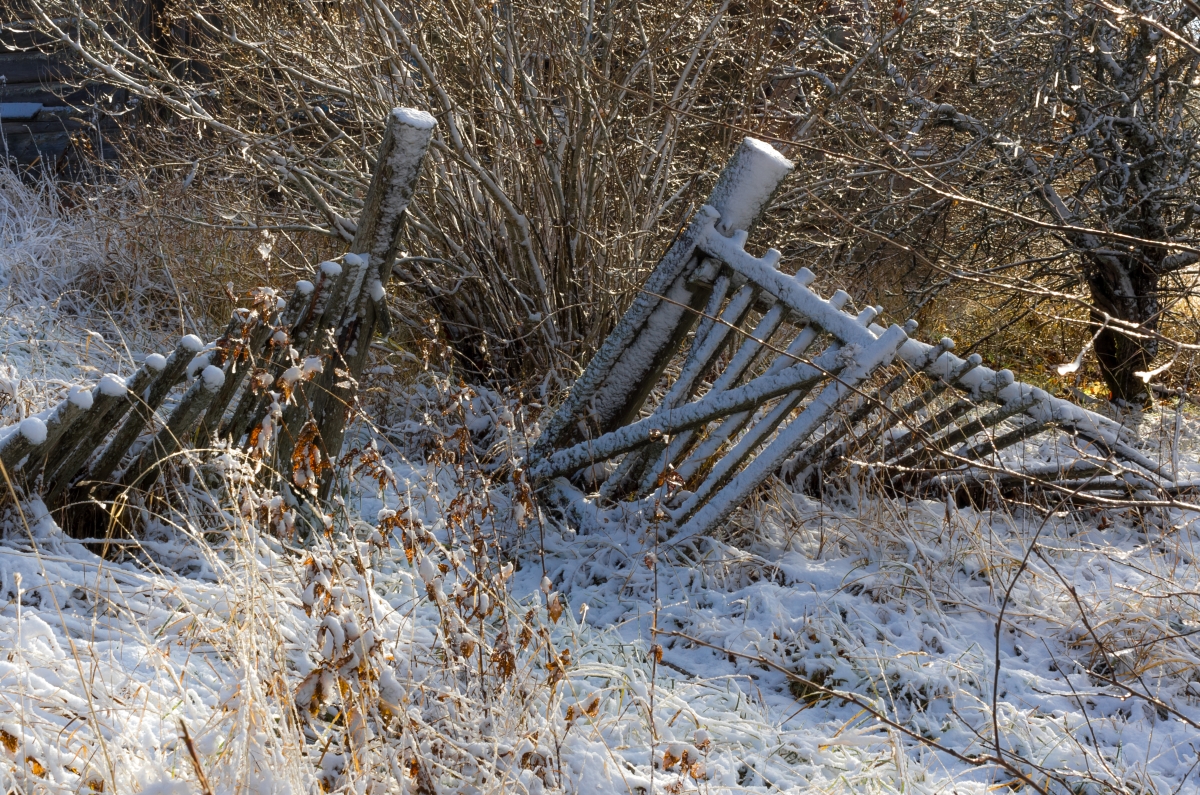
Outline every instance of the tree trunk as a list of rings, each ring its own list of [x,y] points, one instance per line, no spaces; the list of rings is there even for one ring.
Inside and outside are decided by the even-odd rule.
[[[1091,316],[1096,335],[1094,346],[1102,375],[1111,392],[1110,400],[1145,406],[1152,401],[1148,384],[1136,373],[1149,371],[1158,352],[1158,340],[1152,337],[1136,336],[1104,324],[1104,315],[1137,324],[1147,335],[1157,332],[1160,317],[1158,275],[1146,263],[1148,259],[1138,252],[1123,261],[1119,269],[1097,265],[1088,278],[1094,309]]]

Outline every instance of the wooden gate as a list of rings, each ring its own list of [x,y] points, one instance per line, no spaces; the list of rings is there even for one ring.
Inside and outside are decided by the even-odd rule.
[[[779,269],[781,254],[772,248],[759,258],[745,251],[749,231],[792,165],[767,144],[746,138],[711,195],[650,276],[637,299],[551,419],[533,449],[527,471],[533,482],[594,489],[600,498],[653,498],[668,516],[677,539],[713,530],[773,475],[803,486],[837,473],[871,476],[888,490],[913,493],[965,488],[978,484],[1031,483],[1093,495],[1148,490],[1161,496],[1191,485],[1173,483],[1154,460],[1139,450],[1121,424],[983,366],[979,355],[959,358],[950,338],[929,345],[912,337],[917,324],[877,326],[878,307],[850,313],[845,291],[822,297],[810,287],[815,275],[801,267],[793,276]],[[1055,436],[1056,452],[1034,461],[1005,454],[1037,435]]]

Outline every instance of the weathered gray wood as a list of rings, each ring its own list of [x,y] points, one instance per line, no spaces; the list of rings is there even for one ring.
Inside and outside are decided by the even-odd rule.
[[[892,428],[899,423],[908,421],[946,391],[950,389],[964,376],[981,365],[983,359],[975,353],[955,367],[950,373],[944,376],[932,376],[933,384],[915,398],[897,410],[883,413],[877,424],[869,428],[858,440],[858,447],[863,448],[882,438]],[[878,450],[874,455],[878,458]]]
[[[164,426],[143,448],[119,479],[122,486],[135,489],[149,482],[157,472],[161,464],[182,447],[185,437],[215,397],[224,381],[219,370],[213,377],[202,372],[185,393],[168,418]]]
[[[586,411],[600,433],[611,431],[628,421],[638,410],[669,359],[673,355],[708,296],[687,284],[700,262],[696,249],[704,230],[704,220],[699,215],[670,246],[621,320],[573,387],[569,397],[551,418],[530,454],[533,461],[577,440],[577,423]],[[766,144],[747,137],[725,167],[706,203],[720,213],[722,233],[728,234],[753,228],[793,165]]]
[[[716,353],[716,346],[723,342],[729,327],[718,321],[718,316],[727,323],[739,322],[744,311],[748,310],[753,300],[754,292],[753,287],[744,287],[731,301],[725,312],[720,311],[732,283],[729,274],[721,274],[715,280],[709,295],[708,302],[698,322],[692,343],[678,375],[654,411],[659,413],[678,406],[691,395],[695,383]],[[654,476],[645,472],[665,450],[665,444],[660,440],[627,455],[622,464],[624,471],[618,474],[642,472],[643,479]]]
[[[881,463],[902,457],[904,453],[916,445],[926,443],[934,436],[950,428],[957,420],[978,408],[982,402],[994,398],[1014,380],[1011,371],[1004,370],[997,373],[992,383],[978,390],[975,397],[968,399],[961,399],[930,417],[917,427],[911,428],[884,447],[878,458]],[[1032,407],[1038,400],[1026,400],[1025,409]],[[1019,395],[1014,402],[1025,400],[1029,395]]]
[[[60,445],[60,448],[71,448],[62,458],[53,469],[48,462],[45,468],[47,475],[44,480],[44,500],[48,506],[57,507],[58,499],[63,495],[74,479],[105,438],[138,400],[137,396],[158,372],[155,368],[144,364],[125,383],[125,391],[118,395],[102,394],[94,402],[91,410],[76,425],[82,431],[73,445]]]
[[[725,484],[760,446],[766,443],[777,429],[808,395],[812,387],[796,390],[785,396],[756,421],[751,424],[729,451],[716,462],[696,493],[701,495],[700,500]],[[857,320],[865,326],[870,324],[878,314],[874,307],[867,307],[857,316]],[[827,377],[837,379],[844,366],[828,368]],[[825,356],[833,356],[836,362],[841,346],[837,344],[827,350]]]
[[[244,358],[235,347],[233,355],[227,351],[223,367],[225,378],[223,385],[208,407],[198,429],[197,443],[202,446],[211,444],[216,438],[227,408],[232,401],[247,374],[252,371],[260,353],[275,329],[267,320],[256,314],[246,319],[241,331],[245,344]],[[231,339],[230,348],[234,347]]]
[[[935,362],[944,353],[954,349],[954,341],[948,338],[944,338],[911,367],[904,365],[904,370],[875,392],[870,399],[866,400],[832,430],[815,443],[806,448],[787,462],[781,470],[781,475],[789,481],[801,475],[819,459],[818,469],[827,465],[837,458],[843,456],[858,438],[854,434],[854,428],[865,421],[876,408],[886,406],[892,395],[913,377]]]
[[[138,398],[137,402],[101,455],[89,470],[87,480],[99,483],[108,479],[162,404],[170,390],[182,379],[188,366],[198,352],[191,339],[181,342],[167,359],[163,368]]]
[[[679,408],[645,418],[593,439],[580,442],[567,449],[558,451],[530,466],[527,474],[535,482],[573,472],[593,461],[602,461],[638,447],[664,434],[669,435],[703,425],[800,389],[806,389],[828,377],[828,373],[840,367],[835,349],[814,358],[813,363],[799,363],[774,374],[760,376],[744,385],[713,395],[709,395]]]
[[[685,480],[690,480],[707,467],[723,446],[742,432],[753,417],[754,412],[750,410],[731,415],[725,419],[701,442],[695,448],[677,468],[677,474]],[[808,324],[791,342],[783,355],[778,356],[765,373],[769,376],[796,361],[793,357],[802,356],[822,332],[816,325]],[[839,311],[849,300],[849,294],[839,289],[829,299],[829,306]]]
[[[944,454],[952,447],[998,424],[1011,417],[1025,412],[1038,401],[1044,398],[1044,393],[1037,389],[1033,394],[1024,396],[993,410],[982,416],[950,429],[943,435],[935,438],[926,438],[919,448],[910,452],[889,466],[901,470],[915,468],[922,461],[929,462]]]
[[[646,491],[646,479],[672,464],[689,449],[696,436],[696,431],[689,429],[671,437],[667,443],[655,443],[650,450],[644,449],[627,454],[602,485],[600,493],[605,499],[612,499],[635,487],[640,472],[644,472],[639,490]],[[758,340],[767,341],[775,332],[786,317],[786,310],[778,304],[773,304],[718,379],[709,390],[709,395],[721,392],[735,385],[756,360],[764,346]],[[812,277],[811,272],[803,268],[796,278]],[[689,370],[685,364],[684,371]]]
[[[334,460],[340,452],[345,428],[357,394],[357,383],[362,374],[374,336],[382,325],[390,325],[384,296],[391,276],[408,207],[411,202],[435,128],[433,117],[406,109],[397,109],[389,117],[378,160],[351,248],[362,263],[354,270],[337,325],[335,347],[311,397],[313,413],[325,455]],[[320,496],[327,499],[332,482],[331,471],[320,484]]]
[[[961,453],[961,457],[970,460],[977,460],[990,455],[996,454],[1037,434],[1051,427],[1053,424],[1043,421],[1029,420],[1020,427],[999,436],[987,439]]]
[[[880,367],[890,362],[907,338],[902,327],[893,325],[862,351],[804,408],[796,418],[780,431],[767,447],[734,476],[726,478],[710,476],[706,481],[721,486],[707,499],[698,492],[687,499],[673,515],[678,527],[676,540],[711,531],[740,505],[799,448],[836,408],[843,399],[865,381]]]
[[[271,385],[284,369],[286,350],[302,322],[314,313],[317,294],[314,282],[303,282],[296,286],[285,308],[259,352],[262,358],[261,370],[271,375]],[[236,444],[254,423],[260,409],[265,413],[267,402],[266,392],[269,386],[260,390],[253,384],[248,384],[230,417],[220,426],[219,435]],[[247,372],[260,368],[252,366]],[[276,340],[276,335],[281,335],[281,339]],[[261,415],[257,421],[261,422]]]
[[[29,479],[31,472],[30,464],[49,451],[54,450],[64,433],[68,432],[78,418],[90,407],[96,396],[96,389],[74,393],[60,403],[44,422],[47,437],[40,443],[34,444],[22,430],[19,422],[0,444],[0,462],[11,477],[18,474],[18,465],[25,459],[29,458],[20,473],[24,479]]]

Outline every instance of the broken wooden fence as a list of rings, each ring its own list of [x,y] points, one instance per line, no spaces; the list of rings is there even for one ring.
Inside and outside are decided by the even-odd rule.
[[[932,345],[911,338],[916,322],[884,328],[874,323],[881,309],[846,310],[850,297],[840,290],[825,299],[810,287],[815,275],[803,267],[793,276],[778,269],[781,254],[773,248],[759,258],[744,250],[748,235],[793,165],[769,145],[747,138],[721,175],[708,200],[657,265],[637,298],[545,427],[527,462],[528,475],[537,485],[597,489],[600,498],[655,498],[679,538],[713,530],[774,475],[800,484],[836,473],[870,475],[890,490],[911,493],[943,492],[977,484],[1047,484],[1062,491],[1123,495],[1139,490],[1168,495],[1190,484],[1175,484],[1154,460],[1139,450],[1122,425],[983,366],[979,355],[959,358],[949,338]],[[1033,437],[1055,433],[1056,452],[1031,466],[1005,454]]]
[[[916,323],[880,327],[877,307],[848,312],[849,296],[841,290],[824,299],[810,287],[815,275],[803,267],[793,276],[780,270],[777,250],[756,258],[744,249],[750,232],[793,165],[768,145],[747,138],[724,170],[705,205],[666,252],[630,308],[543,429],[525,464],[531,481],[561,495],[565,481],[598,490],[600,498],[655,498],[681,537],[713,530],[772,476],[802,484],[832,473],[869,474],[893,491],[916,493],[992,484],[1050,483],[1061,490],[1121,495],[1136,491],[1168,495],[1191,485],[1176,483],[1130,439],[1122,425],[982,366],[979,356],[956,357],[949,338],[932,345],[911,338]],[[0,463],[12,493],[41,496],[52,511],[79,501],[105,504],[152,483],[163,461],[188,450],[241,448],[261,457],[297,498],[329,496],[332,459],[338,454],[372,337],[389,326],[385,295],[403,219],[432,136],[433,117],[401,108],[391,114],[355,238],[341,262],[321,262],[311,281],[300,281],[286,302],[266,287],[255,292],[252,307],[236,310],[222,336],[208,345],[190,334],[167,356],[152,354],[128,379],[106,374],[93,389],[74,388],[59,406],[0,432]],[[1030,465],[1004,457],[1007,450],[1046,433],[1071,447]]]
[[[299,281],[286,301],[267,288],[256,290],[251,307],[236,309],[223,334],[207,346],[196,336],[186,335],[169,355],[151,354],[129,378],[106,374],[92,389],[74,388],[60,405],[0,432],[0,460],[10,493],[41,497],[52,511],[77,501],[111,502],[117,495],[150,485],[163,461],[183,451],[229,445],[257,453],[292,491],[327,497],[333,477],[328,463],[340,451],[345,426],[374,334],[389,328],[386,294],[401,228],[435,125],[434,118],[420,111],[397,109],[388,117],[383,143],[349,253],[336,262],[320,263],[311,281]],[[168,403],[173,407],[164,419],[156,416]]]

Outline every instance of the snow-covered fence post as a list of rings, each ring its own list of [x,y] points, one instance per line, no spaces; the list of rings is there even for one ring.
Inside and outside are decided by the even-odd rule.
[[[88,411],[80,417],[45,462],[43,484],[46,504],[51,505],[64,491],[110,431],[124,416],[136,398],[158,371],[154,362],[145,364],[126,380],[114,375],[104,375],[99,385],[99,392]]]
[[[35,417],[26,418],[16,425],[0,443],[0,461],[9,477],[15,475],[20,464],[25,459],[24,469],[28,470],[33,460],[55,448],[62,437],[92,405],[96,391],[73,387],[70,394],[45,421]]]
[[[577,381],[569,397],[550,420],[531,452],[533,460],[570,445],[580,439],[579,421],[587,415],[597,434],[607,433],[631,421],[707,301],[709,292],[698,276],[703,257],[696,247],[705,227],[699,213],[690,225],[672,244],[646,282],[639,295]],[[706,203],[720,214],[719,228],[725,235],[751,230],[794,165],[766,143],[746,137],[721,174]]]
[[[320,338],[326,330],[333,330],[333,338],[325,349],[313,350],[321,355],[323,371],[306,392],[307,405],[300,399],[284,414],[285,431],[278,443],[277,467],[290,475],[290,458],[301,427],[311,418],[317,423],[322,454],[331,459],[339,454],[346,422],[355,397],[356,390],[376,329],[388,322],[385,298],[408,205],[411,201],[437,121],[430,115],[418,110],[397,107],[389,115],[375,170],[349,253],[343,259],[345,267],[313,332],[312,344],[324,347],[328,343]],[[327,497],[333,479],[330,472],[321,485],[320,496]]]
[[[87,480],[99,483],[107,480],[162,404],[170,390],[184,377],[187,367],[203,346],[200,339],[192,335],[187,335],[180,340],[172,354],[163,361],[161,370],[158,375],[138,398],[138,402],[88,473]]]
[[[220,367],[210,364],[197,374],[194,382],[184,394],[160,431],[144,447],[122,475],[120,484],[133,490],[147,482],[158,469],[161,463],[183,446],[182,441],[189,430],[193,427],[210,404],[224,383],[225,375]]]

